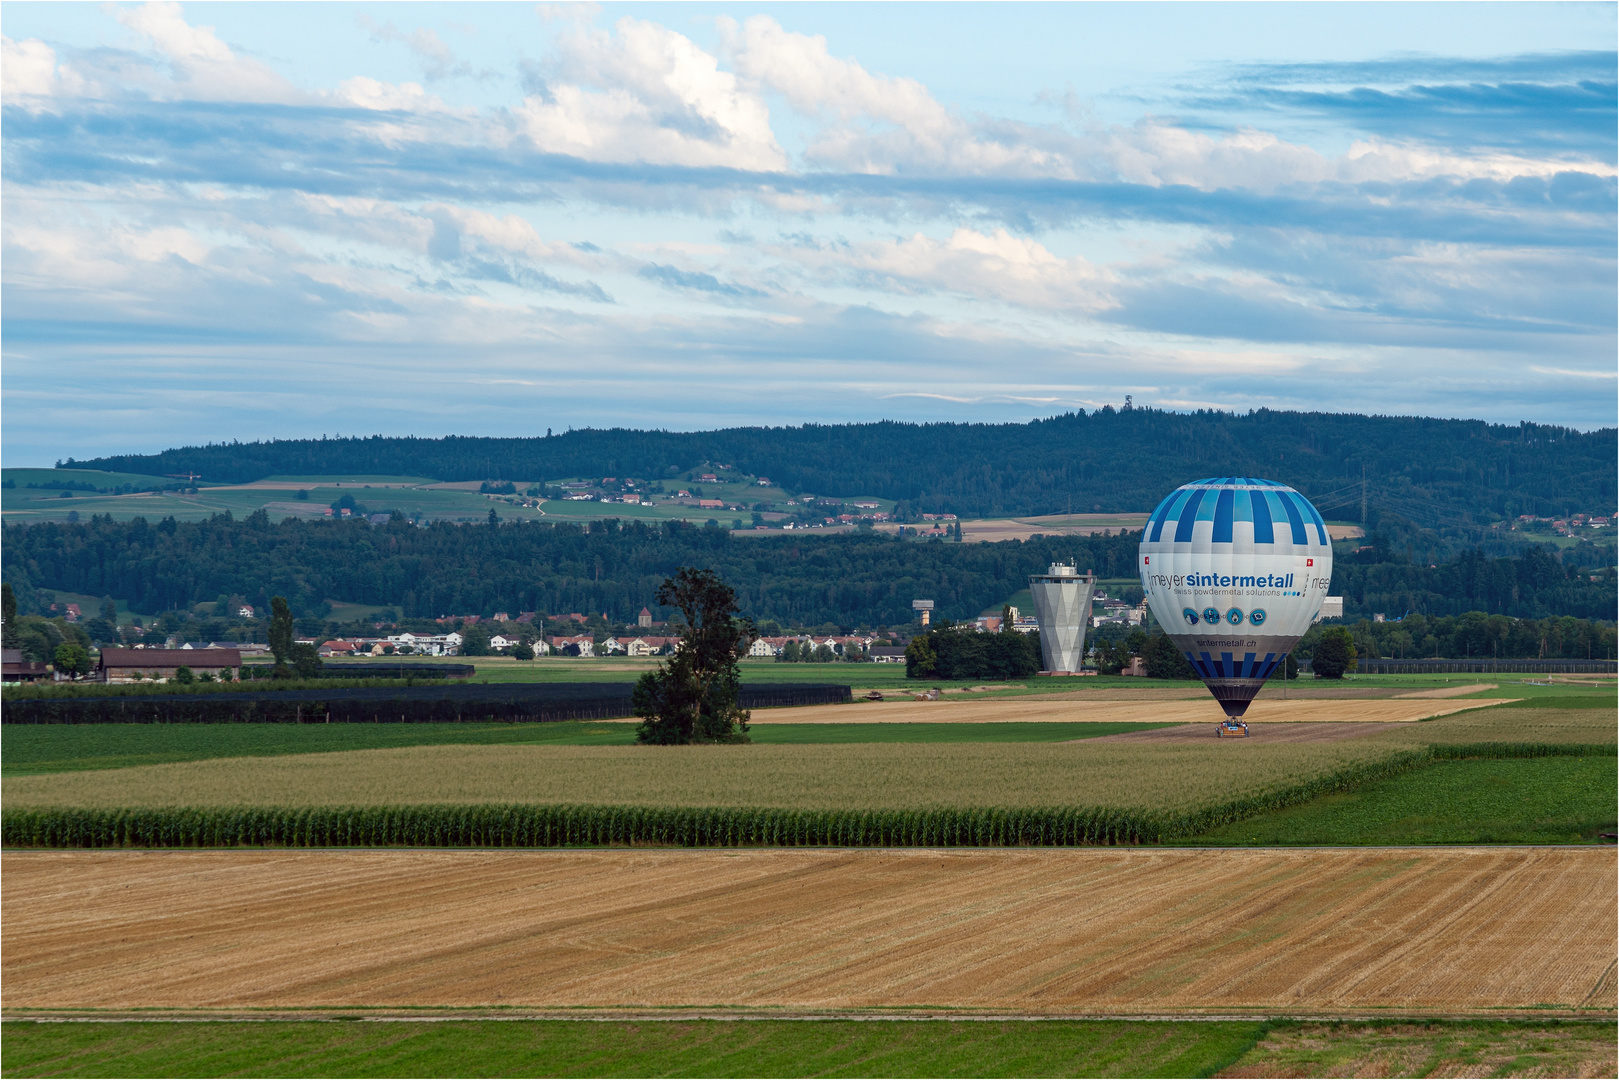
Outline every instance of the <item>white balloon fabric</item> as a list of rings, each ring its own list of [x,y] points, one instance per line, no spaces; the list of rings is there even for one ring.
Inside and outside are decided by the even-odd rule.
[[[1240,717],[1260,688],[1318,616],[1331,581],[1332,547],[1324,520],[1306,498],[1286,485],[1256,478],[1226,477],[1198,480],[1174,490],[1151,515],[1140,546],[1139,570],[1153,615],[1200,675],[1229,717]]]

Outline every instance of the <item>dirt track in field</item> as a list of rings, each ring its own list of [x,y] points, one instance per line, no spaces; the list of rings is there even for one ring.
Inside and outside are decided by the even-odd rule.
[[[1368,723],[1250,723],[1250,738],[1273,743],[1296,743],[1335,742],[1365,736],[1397,726],[1392,724]],[[1122,733],[1084,741],[1107,742],[1158,743],[1214,740],[1219,737],[1212,722]]]
[[[1253,1010],[1311,1012],[1488,1012],[1548,1004],[1614,1010],[1616,854],[1611,848],[1368,850],[329,852],[7,852],[3,857],[3,976],[7,1009],[478,1006],[637,1008],[707,1005],[808,1010],[924,1006],[1040,1012],[1166,1013]]]
[[[807,706],[754,711],[752,722],[758,724],[1067,722],[1216,723],[1225,715],[1212,697],[1206,695],[1186,700],[1087,701],[1070,698],[1056,699],[998,698],[913,701],[858,702],[853,705]],[[1413,722],[1517,699],[1496,698],[1456,700],[1257,700],[1251,704],[1244,719],[1272,723],[1398,723]]]

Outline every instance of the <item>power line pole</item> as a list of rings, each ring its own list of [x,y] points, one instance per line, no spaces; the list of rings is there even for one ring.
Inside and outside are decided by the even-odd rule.
[[[1363,463],[1362,468],[1360,511],[1361,526],[1364,534],[1367,523],[1367,488],[1365,471],[1365,467]]]

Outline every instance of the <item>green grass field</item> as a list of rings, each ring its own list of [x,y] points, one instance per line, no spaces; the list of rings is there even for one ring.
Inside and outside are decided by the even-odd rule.
[[[395,476],[280,476],[264,478],[261,488],[211,484],[205,477],[194,496],[174,493],[111,495],[81,490],[64,499],[60,490],[25,487],[29,484],[69,481],[105,488],[159,484],[163,478],[95,470],[2,469],[3,477],[18,484],[0,493],[0,508],[9,522],[63,521],[74,511],[83,519],[91,514],[110,514],[118,521],[141,515],[154,521],[171,515],[178,520],[201,520],[228,509],[239,518],[262,507],[276,520],[288,517],[323,518],[322,509],[348,493],[372,512],[398,511],[437,520],[479,522],[493,507],[502,518],[584,522],[608,517],[648,521],[684,520],[699,523],[713,519],[728,527],[739,517],[751,530],[751,506],[760,502],[775,504],[778,511],[798,511],[786,505],[789,496],[778,488],[762,488],[747,482],[700,485],[703,497],[750,507],[742,511],[705,509],[672,500],[673,492],[687,482],[667,482],[668,494],[657,496],[652,504],[548,501],[535,509],[483,495],[474,483],[443,484],[430,478]],[[853,496],[844,499],[877,502],[882,510],[892,511],[894,501]],[[561,483],[555,479],[515,481],[519,493],[536,483]],[[299,487],[309,492],[307,501],[295,498]]]
[[[592,721],[533,724],[208,724],[3,725],[0,729],[0,776],[19,776],[224,758],[268,756],[413,746],[514,744],[518,745],[619,746],[635,743],[635,722]],[[755,725],[751,730],[755,744],[1064,742],[1162,726],[1151,724],[1080,723]]]
[[[1205,834],[1191,843],[1206,845],[1500,844],[1559,844],[1592,842],[1600,832],[1615,832],[1619,795],[1614,757],[1443,761],[1342,794],[1324,796],[1304,805],[1258,816]]]
[[[1614,1057],[1611,1024],[1519,1022],[1376,1022],[1372,1023],[1108,1021],[851,1021],[847,1020],[631,1021],[512,1020],[378,1023],[301,1021],[281,1022],[5,1023],[3,1077],[203,1076],[828,1077],[992,1076],[1124,1077],[1432,1075],[1612,1076]]]

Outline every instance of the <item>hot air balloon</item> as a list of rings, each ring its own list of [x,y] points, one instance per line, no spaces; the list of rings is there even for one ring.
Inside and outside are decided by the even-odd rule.
[[[1309,501],[1288,485],[1244,476],[1198,480],[1180,487],[1161,502],[1148,521],[1139,550],[1141,582],[1155,618],[1204,681],[1232,723],[1242,716],[1262,685],[1318,617],[1331,580],[1332,548],[1324,521]]]

